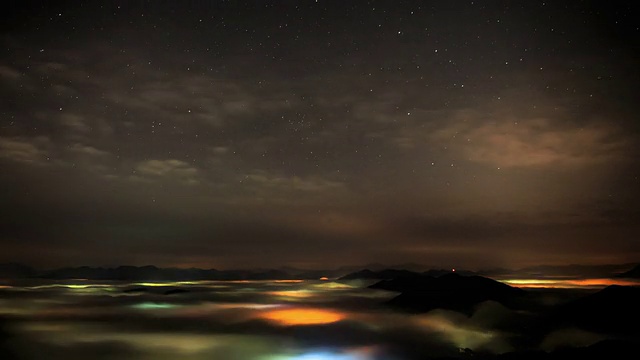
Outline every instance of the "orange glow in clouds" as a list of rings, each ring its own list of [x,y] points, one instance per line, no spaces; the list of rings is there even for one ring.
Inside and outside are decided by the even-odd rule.
[[[304,308],[297,308],[293,309],[285,309],[269,311],[259,315],[264,319],[276,322],[285,325],[312,325],[333,323],[341,320],[345,318],[345,314],[331,310]]]
[[[631,286],[636,286],[640,285],[640,282],[632,280],[624,279],[596,278],[590,279],[514,279],[500,280],[509,285],[522,288],[601,288],[612,285]]]

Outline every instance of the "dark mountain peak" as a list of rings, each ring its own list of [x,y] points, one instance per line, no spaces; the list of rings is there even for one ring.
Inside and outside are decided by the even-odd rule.
[[[477,275],[475,272],[463,270],[447,269],[429,269],[431,270],[424,271],[422,274],[424,275],[437,277],[449,274],[455,274],[469,276],[473,275]]]
[[[404,292],[427,291],[427,290],[436,291],[459,290],[473,290],[490,291],[494,292],[501,291],[514,293],[522,293],[524,291],[492,279],[476,275],[470,276],[461,275],[456,273],[450,273],[438,277],[426,276],[412,276],[400,277],[381,281],[369,287],[373,288]]]
[[[384,280],[370,286],[370,288],[402,292],[397,297],[391,300],[390,304],[408,310],[422,312],[439,308],[471,313],[473,309],[478,303],[490,300],[496,301],[508,307],[514,300],[525,294],[524,290],[512,287],[491,279],[479,276],[466,276],[454,273],[450,273],[439,277],[424,276],[399,278]]]
[[[457,273],[450,273],[437,278],[441,288],[456,289],[463,289],[498,292],[521,293],[525,290],[515,288],[503,283],[486,277],[475,275],[469,276],[461,275]]]

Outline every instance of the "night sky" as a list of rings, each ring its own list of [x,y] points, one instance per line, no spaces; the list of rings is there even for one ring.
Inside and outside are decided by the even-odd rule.
[[[640,97],[638,5],[631,1],[319,1],[7,2],[2,12],[0,43],[0,259],[44,267],[87,265],[144,265],[231,268],[294,266],[306,268],[325,268],[374,262],[479,268],[575,263],[591,264],[636,261],[640,258]]]

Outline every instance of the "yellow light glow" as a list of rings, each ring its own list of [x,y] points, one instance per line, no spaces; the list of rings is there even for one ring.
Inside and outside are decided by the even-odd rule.
[[[275,291],[267,292],[268,295],[275,296],[294,298],[308,298],[314,296],[313,292],[308,290],[288,290],[284,291]]]
[[[198,284],[198,282],[190,281],[178,281],[174,282],[143,282],[133,283],[132,285],[140,286],[155,287],[179,286],[182,285],[194,285]]]
[[[305,308],[297,308],[295,309],[284,309],[265,312],[260,315],[261,318],[286,325],[308,325],[327,324],[337,322],[345,318],[345,314],[332,310]]]
[[[100,284],[52,284],[50,285],[42,285],[29,287],[25,287],[26,289],[37,290],[43,289],[64,288],[76,290],[78,289],[97,288],[112,288],[112,285]]]
[[[328,290],[344,290],[351,289],[354,287],[347,284],[345,284],[334,282],[322,282],[311,286],[315,289]]]
[[[278,304],[269,304],[247,303],[217,303],[212,305],[213,307],[221,309],[263,309],[276,308],[282,306]]]

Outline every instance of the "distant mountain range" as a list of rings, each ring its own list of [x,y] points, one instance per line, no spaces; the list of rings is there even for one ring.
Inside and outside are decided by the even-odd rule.
[[[639,263],[626,263],[624,264],[583,265],[576,264],[564,265],[557,265],[553,266],[547,265],[533,266],[519,269],[513,272],[513,274],[524,277],[534,277],[555,276],[576,277],[587,278],[610,277],[615,276],[632,268]]]
[[[20,264],[5,264],[0,266],[0,278],[18,279],[23,278],[58,279],[80,279],[103,280],[142,281],[176,281],[199,280],[270,280],[291,279],[293,275],[299,275],[280,270],[223,270],[190,268],[186,269],[180,268],[159,268],[155,266],[121,266],[113,268],[93,267],[84,266],[80,267],[71,267],[40,271]],[[320,278],[313,273],[311,277],[304,277],[316,279]]]
[[[436,277],[452,273],[454,269],[428,269],[427,267],[411,263],[387,267],[381,264],[370,264],[363,266],[352,266],[335,269],[314,270],[285,267],[274,269],[228,270],[189,268],[160,268],[152,265],[142,266],[94,267],[85,266],[77,267],[67,267],[50,270],[40,270],[23,264],[13,263],[0,264],[0,279],[40,278],[51,279],[133,280],[166,280],[170,281],[191,280],[247,280],[316,279],[323,277],[345,280],[361,279],[366,280],[382,280],[403,277],[432,276]],[[476,271],[454,270],[457,275],[478,275],[490,277],[534,277],[555,276],[578,277],[608,277],[615,276],[633,278],[640,278],[640,264],[619,264],[617,265],[600,265],[594,266],[576,265],[531,267],[517,270],[497,269]]]

